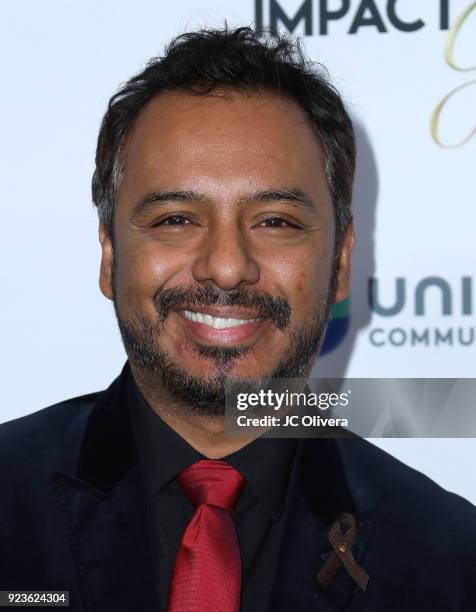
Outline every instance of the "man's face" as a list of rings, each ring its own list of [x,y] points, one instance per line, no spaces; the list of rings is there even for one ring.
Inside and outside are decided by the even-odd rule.
[[[226,380],[256,380],[270,376],[305,376],[320,345],[327,320],[332,279],[336,273],[336,302],[348,294],[351,230],[345,238],[337,270],[333,264],[335,220],[320,144],[302,110],[296,103],[271,94],[241,94],[227,93],[202,96],[171,92],[157,97],[141,112],[125,142],[125,168],[114,215],[114,249],[101,227],[100,236],[103,252],[100,282],[103,293],[114,301],[120,328],[132,366],[150,374],[185,402],[210,407],[221,397]]]

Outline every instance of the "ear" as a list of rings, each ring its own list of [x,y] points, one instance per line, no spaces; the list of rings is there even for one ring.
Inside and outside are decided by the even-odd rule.
[[[111,300],[113,299],[112,282],[112,274],[113,252],[112,242],[108,236],[104,226],[100,223],[99,228],[99,239],[101,246],[102,252],[100,268],[99,283],[100,289],[104,296]]]
[[[355,240],[355,234],[353,225],[351,222],[346,231],[341,244],[341,248],[337,264],[337,272],[336,289],[334,302],[337,303],[347,298],[350,292],[351,282],[351,258]]]

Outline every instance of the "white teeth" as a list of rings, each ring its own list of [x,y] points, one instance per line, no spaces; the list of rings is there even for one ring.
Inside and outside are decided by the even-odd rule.
[[[215,329],[225,329],[242,325],[248,323],[260,320],[260,318],[248,319],[225,318],[219,317],[214,317],[208,314],[184,310],[184,314],[187,319],[205,324]]]

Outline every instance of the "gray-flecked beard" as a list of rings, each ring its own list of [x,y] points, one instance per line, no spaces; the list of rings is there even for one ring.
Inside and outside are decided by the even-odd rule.
[[[161,388],[170,393],[179,405],[183,405],[189,412],[213,417],[224,416],[226,393],[232,389],[247,386],[254,389],[264,388],[272,378],[299,378],[304,376],[322,343],[329,318],[330,292],[316,303],[315,315],[312,321],[290,332],[290,341],[281,359],[272,371],[256,378],[234,376],[229,372],[239,360],[246,358],[252,347],[211,346],[196,344],[195,349],[198,355],[215,363],[211,373],[205,378],[192,375],[183,369],[160,345],[160,335],[169,312],[178,304],[202,306],[213,305],[239,306],[256,308],[261,316],[268,316],[273,324],[283,331],[290,327],[290,306],[281,298],[275,298],[254,290],[243,292],[232,291],[223,293],[208,287],[191,292],[184,290],[167,290],[156,295],[157,322],[151,323],[140,313],[126,320],[120,313],[116,290],[114,290],[114,307],[125,350],[132,365],[149,379],[151,374],[159,378]]]

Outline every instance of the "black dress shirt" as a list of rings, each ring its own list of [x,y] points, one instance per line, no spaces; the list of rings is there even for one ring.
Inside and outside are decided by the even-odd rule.
[[[242,565],[242,579],[241,612],[265,612],[268,608],[279,551],[287,493],[299,441],[295,439],[271,438],[260,437],[238,451],[222,458],[230,463],[246,480],[233,514],[241,553]],[[129,389],[129,403],[139,454],[148,504],[159,608],[158,612],[166,612],[169,592],[176,555],[183,533],[195,510],[183,492],[177,479],[178,474],[196,461],[205,458],[172,429],[156,414],[143,397],[130,374]]]

